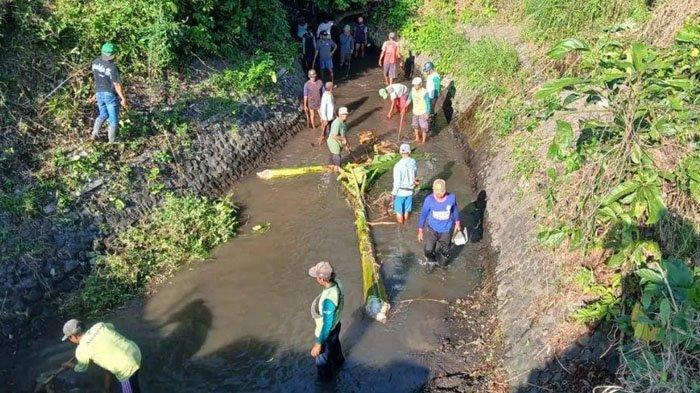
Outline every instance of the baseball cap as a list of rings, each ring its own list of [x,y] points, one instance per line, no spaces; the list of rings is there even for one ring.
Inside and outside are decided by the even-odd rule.
[[[414,77],[412,81],[412,85],[420,85],[422,83],[422,79],[419,77]]]
[[[395,38],[396,34],[394,32],[390,32],[388,35],[389,38],[391,39]]]
[[[343,29],[345,31],[351,31],[351,29],[350,25],[346,24]]]
[[[387,99],[388,95],[387,89],[383,88],[380,88],[378,92],[381,98],[383,99]]]
[[[103,58],[107,60],[111,60],[114,56],[116,50],[114,44],[110,42],[105,42],[101,47],[101,53]]]
[[[326,280],[330,279],[334,271],[330,263],[325,261],[320,261],[314,266],[310,268],[308,272],[309,276]]]
[[[441,179],[436,179],[433,183],[433,191],[445,191],[446,189],[446,185],[445,180]]]
[[[409,153],[411,152],[411,148],[409,144],[408,143],[404,143],[400,145],[399,152],[403,154],[404,153]]]
[[[427,62],[423,65],[423,71],[426,72],[432,71],[434,69],[434,65],[431,61]]]
[[[340,107],[338,110],[338,115],[345,115],[349,114],[348,109],[345,107]]]
[[[76,334],[83,333],[83,325],[81,321],[77,319],[71,319],[64,324],[63,329],[63,333],[64,335],[61,341],[65,341],[69,336]]]

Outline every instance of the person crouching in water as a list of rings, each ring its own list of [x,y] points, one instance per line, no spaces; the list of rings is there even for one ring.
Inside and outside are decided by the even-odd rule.
[[[395,83],[379,90],[379,94],[382,99],[390,99],[391,103],[389,111],[386,117],[389,119],[393,116],[394,108],[396,108],[396,112],[401,112],[399,113],[404,114],[408,104],[407,104],[409,89],[404,85],[399,83]]]
[[[309,353],[315,360],[318,378],[322,382],[330,381],[334,373],[345,361],[339,339],[341,327],[341,319],[344,302],[344,293],[342,285],[337,279],[333,268],[329,262],[321,261],[309,269],[308,274],[315,279],[318,284],[323,287],[322,293],[317,296],[312,304],[311,312],[315,325],[315,341]]]
[[[417,166],[414,158],[410,157],[411,149],[409,144],[404,143],[400,146],[399,151],[402,158],[393,166],[393,187],[391,193],[393,197],[393,204],[397,221],[400,225],[406,222],[409,218],[412,207],[412,199],[415,187],[418,183],[416,179]]]
[[[68,340],[77,346],[75,353],[75,361],[69,361],[62,365],[66,369],[72,369],[76,372],[86,372],[91,362],[105,369],[105,385],[109,386],[109,373],[113,374],[120,383],[122,393],[140,393],[138,373],[141,365],[141,353],[139,347],[132,341],[117,332],[111,323],[98,322],[86,331],[82,322],[76,319],[71,319],[63,325],[63,341]]]
[[[445,266],[450,254],[449,254],[452,235],[461,230],[459,212],[455,195],[446,192],[446,182],[442,179],[436,179],[433,183],[433,193],[426,196],[418,222],[418,240],[424,243],[424,252],[429,264],[434,265],[437,261],[438,253],[443,259],[442,266]]]

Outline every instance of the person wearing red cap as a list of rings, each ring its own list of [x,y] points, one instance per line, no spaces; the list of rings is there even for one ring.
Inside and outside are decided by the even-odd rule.
[[[315,341],[310,351],[311,356],[315,359],[317,370],[318,380],[325,382],[330,381],[334,373],[345,361],[339,339],[339,334],[341,327],[341,318],[344,301],[344,293],[342,285],[335,276],[334,270],[329,262],[321,261],[309,269],[308,274],[315,279],[318,284],[325,289],[312,302],[311,312],[315,325]]]

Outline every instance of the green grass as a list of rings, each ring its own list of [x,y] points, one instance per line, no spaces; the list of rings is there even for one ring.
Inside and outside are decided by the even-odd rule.
[[[94,271],[85,281],[79,296],[67,307],[75,312],[92,315],[111,309],[144,292],[149,286],[173,274],[184,265],[194,261],[208,258],[211,249],[227,240],[234,235],[238,223],[236,217],[237,209],[230,198],[215,200],[191,196],[180,197],[167,195],[162,206],[154,211],[145,221],[138,225],[118,234],[107,253],[96,258]]]
[[[519,60],[516,49],[510,43],[494,38],[485,38],[479,41],[471,42],[459,32],[460,17],[456,12],[453,4],[444,0],[435,0],[426,5],[424,16],[410,18],[400,28],[400,35],[409,42],[410,50],[416,53],[426,54],[432,57],[439,72],[452,76],[462,87],[492,97],[506,92],[509,85],[518,81]]]
[[[527,35],[536,42],[545,43],[554,41],[572,36],[578,36],[591,37],[600,32],[604,27],[630,19],[638,21],[642,21],[648,18],[649,12],[644,0],[525,0],[525,12],[530,18]]]

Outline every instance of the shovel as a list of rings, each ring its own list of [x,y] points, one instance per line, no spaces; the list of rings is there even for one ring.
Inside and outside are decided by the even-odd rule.
[[[49,388],[50,383],[60,374],[67,370],[67,369],[62,366],[54,371],[41,373],[36,381],[36,385],[34,391],[35,393],[42,392],[52,392],[52,389]],[[76,359],[74,357],[68,362],[72,362]]]

